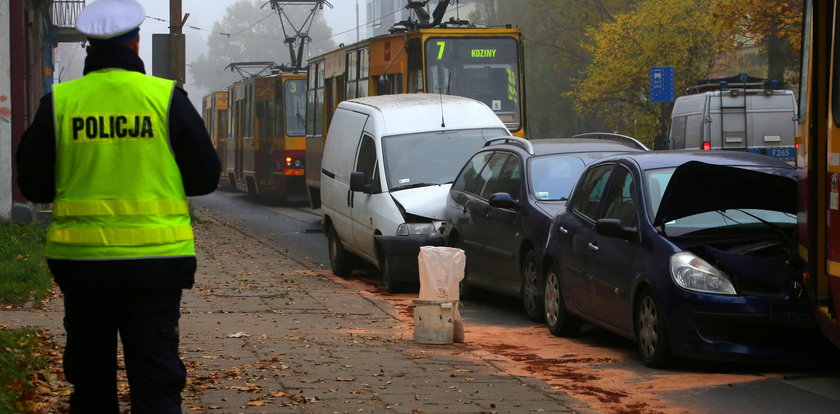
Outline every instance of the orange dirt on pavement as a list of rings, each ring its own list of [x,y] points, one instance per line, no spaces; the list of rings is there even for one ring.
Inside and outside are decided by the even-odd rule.
[[[676,407],[656,396],[660,392],[717,386],[754,381],[769,378],[762,374],[662,371],[644,367],[635,355],[635,347],[620,339],[608,338],[603,341],[620,346],[599,346],[578,339],[553,337],[543,325],[538,324],[522,328],[515,328],[483,324],[471,326],[467,321],[465,328],[466,344],[454,344],[451,353],[465,357],[491,360],[509,374],[526,377],[535,377],[549,384],[552,390],[567,394],[585,403],[595,412],[630,414],[682,414],[696,411],[686,407]],[[355,286],[361,291],[384,298],[395,310],[392,315],[403,324],[405,333],[413,329],[413,312],[412,301],[417,294],[387,294],[379,290],[375,280],[350,278],[343,281]],[[612,336],[604,331],[595,335]]]

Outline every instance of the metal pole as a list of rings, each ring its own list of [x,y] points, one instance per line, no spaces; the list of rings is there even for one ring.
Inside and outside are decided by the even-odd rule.
[[[359,7],[358,0],[356,0],[356,42],[360,42],[360,36],[359,31],[360,33],[359,20]]]
[[[182,18],[182,0],[170,0],[170,47],[169,51],[170,57],[170,75],[176,82],[179,87],[183,88],[185,81],[185,40],[182,32],[182,28],[188,16],[187,15]]]

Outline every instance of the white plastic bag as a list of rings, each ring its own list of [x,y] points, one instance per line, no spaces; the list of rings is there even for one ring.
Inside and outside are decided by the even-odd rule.
[[[418,261],[420,285],[419,300],[452,300],[455,305],[453,313],[454,321],[454,329],[453,338],[455,342],[465,342],[465,335],[463,322],[459,310],[459,286],[464,277],[466,260],[465,252],[461,249],[448,247],[421,246]]]
[[[429,246],[421,246],[418,261],[420,285],[419,300],[459,300],[459,282],[463,280],[466,260],[464,251],[457,248]]]

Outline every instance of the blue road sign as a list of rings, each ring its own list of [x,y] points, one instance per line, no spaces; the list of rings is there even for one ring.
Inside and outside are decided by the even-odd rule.
[[[651,102],[672,102],[675,100],[674,93],[674,68],[669,66],[663,67],[650,67],[650,86]]]

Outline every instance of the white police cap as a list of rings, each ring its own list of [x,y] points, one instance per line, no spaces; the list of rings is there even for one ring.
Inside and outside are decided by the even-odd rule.
[[[76,23],[77,30],[88,38],[99,39],[107,39],[122,35],[137,29],[145,19],[145,11],[142,5],[135,0],[96,0],[89,4],[79,13]]]

